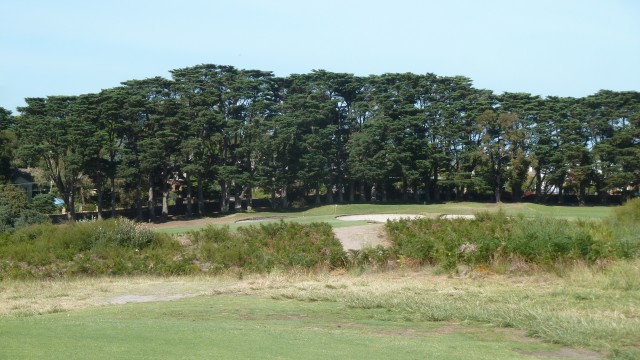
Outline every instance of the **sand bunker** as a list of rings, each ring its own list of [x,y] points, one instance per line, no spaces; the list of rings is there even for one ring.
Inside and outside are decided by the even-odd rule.
[[[337,220],[346,221],[363,221],[376,222],[383,223],[389,220],[393,221],[403,219],[415,219],[422,218],[426,217],[422,215],[410,214],[368,214],[366,215],[350,215],[340,216],[336,217]]]
[[[468,219],[472,220],[475,219],[475,215],[468,215],[450,214],[445,214],[440,216],[441,219]]]

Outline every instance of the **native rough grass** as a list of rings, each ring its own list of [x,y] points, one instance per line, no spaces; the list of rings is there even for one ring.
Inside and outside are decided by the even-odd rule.
[[[194,295],[204,296],[233,295],[264,297],[278,301],[326,302],[343,304],[352,309],[368,310],[372,319],[418,324],[425,322],[440,322],[449,324],[504,327],[523,330],[527,334],[546,341],[567,346],[588,348],[620,358],[636,358],[640,353],[640,261],[617,260],[602,266],[575,265],[560,274],[541,272],[524,275],[504,275],[473,272],[466,276],[439,274],[437,268],[425,267],[420,270],[401,268],[386,272],[370,271],[360,272],[335,270],[328,272],[274,270],[270,273],[246,274],[240,280],[235,269],[213,276],[164,277],[107,277],[21,281],[11,280],[0,282],[0,314],[11,316],[24,316],[106,305],[115,298],[128,294],[164,297]]]

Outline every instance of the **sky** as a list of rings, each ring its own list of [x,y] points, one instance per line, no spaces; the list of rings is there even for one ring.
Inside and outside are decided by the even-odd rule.
[[[86,94],[117,86],[124,81],[159,76],[170,78],[169,70],[204,64],[232,65],[237,68],[273,71],[278,76],[309,72],[315,69],[364,75],[395,72],[432,73],[443,76],[463,75],[471,78],[475,87],[501,92],[526,92],[534,95],[584,97],[603,89],[640,91],[640,1],[634,0],[343,0],[209,0],[120,0],[98,1],[76,0],[1,0],[0,5],[0,106],[16,113],[16,107],[24,105],[24,98]]]

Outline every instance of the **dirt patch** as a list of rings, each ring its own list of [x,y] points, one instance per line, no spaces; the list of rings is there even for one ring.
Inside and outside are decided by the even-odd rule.
[[[247,216],[244,214],[233,214],[228,216],[216,217],[209,217],[190,219],[181,218],[171,219],[169,221],[161,223],[152,223],[142,224],[143,226],[154,229],[183,228],[189,228],[204,227],[208,225],[216,225],[231,224]]]
[[[265,217],[254,217],[237,220],[235,221],[236,223],[255,222],[265,221],[274,220],[281,220],[289,218],[285,216],[267,216]]]
[[[534,356],[544,358],[555,358],[553,359],[561,358],[566,359],[589,360],[599,360],[604,358],[601,354],[587,350],[577,349],[561,348],[556,350],[550,351],[518,351],[518,353],[525,355]]]
[[[351,249],[358,250],[369,246],[374,247],[378,245],[387,246],[389,245],[384,228],[384,224],[369,224],[371,225],[354,226],[338,228],[333,229],[336,236],[342,244],[344,249],[347,250]]]
[[[170,295],[122,295],[114,297],[107,301],[107,304],[113,304],[140,303],[151,302],[170,301],[182,299],[197,296],[197,294],[174,294]]]

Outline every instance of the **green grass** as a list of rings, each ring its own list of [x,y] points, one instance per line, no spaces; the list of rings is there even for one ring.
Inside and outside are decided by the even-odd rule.
[[[407,359],[427,358],[448,359],[472,358],[477,359],[535,359],[526,353],[552,352],[560,346],[537,343],[510,332],[499,331],[489,326],[448,324],[428,322],[406,322],[383,309],[354,308],[344,303],[330,302],[305,302],[290,300],[278,300],[255,296],[215,296],[188,299],[172,302],[125,305],[50,314],[32,317],[0,318],[0,332],[2,340],[0,358],[41,359],[111,359],[115,358],[138,359],[202,359],[206,358],[229,359]]]
[[[571,219],[597,219],[609,216],[615,207],[600,206],[592,207],[566,206],[550,206],[526,203],[506,204],[463,202],[452,202],[450,203],[421,205],[417,204],[384,204],[376,203],[336,205],[327,205],[301,210],[293,209],[281,212],[267,211],[256,211],[249,213],[242,213],[230,215],[230,222],[245,218],[270,217],[284,217],[284,221],[294,221],[302,223],[327,222],[333,227],[341,227],[361,225],[367,224],[363,221],[344,221],[336,220],[336,216],[345,215],[372,214],[420,214],[433,217],[445,214],[474,214],[485,211],[492,212],[503,210],[507,215],[522,215],[528,217],[544,216]],[[170,234],[180,234],[201,229],[203,225],[195,226],[186,224],[174,227],[164,227],[155,231]],[[241,222],[229,224],[232,230],[251,224]],[[277,222],[280,220],[266,220],[264,222]]]
[[[475,271],[467,276],[436,275],[433,268],[416,269],[401,267],[389,272],[336,271],[332,273],[292,272],[277,271],[267,274],[240,274],[235,270],[219,276],[100,278],[75,278],[39,281],[0,281],[0,358],[255,358],[426,358],[476,358],[519,359],[536,352],[541,357],[551,357],[562,346],[564,352],[587,349],[618,359],[637,359],[640,353],[640,263],[637,259],[632,261],[616,261],[590,266],[578,263],[557,273],[538,272],[527,275],[498,275],[485,271]],[[169,296],[181,294],[202,295],[177,301],[103,306],[111,300],[126,295]]]

